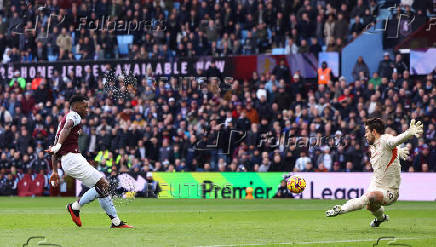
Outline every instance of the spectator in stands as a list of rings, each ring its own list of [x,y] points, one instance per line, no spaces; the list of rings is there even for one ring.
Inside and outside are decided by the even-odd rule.
[[[1,105],[0,108],[0,125],[8,124],[12,122],[12,116],[8,110],[6,109],[4,105]]]
[[[327,20],[324,25],[324,30],[325,44],[329,44],[330,40],[334,39],[335,35],[335,27],[336,23],[335,18],[333,14],[329,14],[329,16]]]
[[[313,55],[317,57],[318,55],[322,50],[322,48],[318,41],[318,38],[316,37],[311,37],[311,42],[309,50]]]
[[[310,161],[311,164],[311,158],[307,157],[307,152],[305,151],[301,151],[300,153],[300,157],[296,159],[295,165],[294,172],[304,171],[307,167],[307,165]],[[313,169],[313,166],[312,167]]]
[[[338,19],[335,23],[334,28],[334,38],[340,38],[343,40],[347,40],[347,35],[349,34],[348,27],[348,23],[346,19],[345,20],[344,15],[343,13],[339,13],[338,15]]]
[[[260,172],[265,172],[269,171],[270,167],[271,167],[271,163],[268,158],[269,157],[264,157],[263,159],[262,157],[262,162],[258,168],[257,170],[255,166],[255,171]]]
[[[293,38],[289,38],[287,41],[287,42],[285,46],[285,53],[287,54],[294,55],[298,53],[298,48],[296,44],[295,45],[294,40]]]
[[[390,57],[389,53],[385,52],[384,55],[384,59],[381,61],[380,62],[378,67],[378,71],[377,71],[381,78],[385,77],[387,78],[391,78],[394,66],[394,62],[390,59]]]
[[[18,89],[25,90],[26,86],[26,81],[21,75],[19,71],[15,71],[14,73],[14,77],[10,80],[9,85],[9,87],[13,89],[17,88]]]
[[[146,177],[146,182],[144,186],[143,193],[144,197],[149,198],[158,198],[159,193],[162,191],[161,186],[160,188],[159,182],[154,180],[153,177],[152,172],[147,172]]]
[[[331,80],[333,78],[333,74],[330,68],[328,67],[327,62],[323,61],[321,67],[322,68],[318,68],[318,83],[319,85],[324,84],[328,84]]]
[[[354,172],[357,170],[355,170],[352,162],[348,162],[347,161],[346,166],[345,172]]]
[[[429,168],[428,165],[428,164],[432,164],[430,162],[435,160],[429,160],[433,157],[430,156],[430,152],[429,148],[427,144],[424,144],[422,148],[422,151],[419,151],[414,160],[413,166],[415,171],[422,171],[423,164],[427,164],[427,169]]]
[[[358,0],[356,6],[354,6],[354,7],[351,11],[351,16],[362,16],[367,8],[367,7],[363,0]]]
[[[341,172],[345,171],[341,168],[340,162],[335,162],[333,166],[333,169],[330,171],[335,172]]]
[[[10,162],[5,152],[3,152],[1,153],[0,162],[0,171],[5,171],[5,169],[9,169],[10,168],[10,164],[9,164]]]
[[[352,35],[353,39],[357,37],[363,30],[366,27],[361,23],[361,19],[359,15],[356,15],[354,19],[354,22],[350,30]]]
[[[294,198],[294,197],[287,187],[287,180],[282,180],[276,193],[273,198]]]
[[[318,168],[320,168],[320,164],[322,164],[322,165],[325,169],[329,170],[332,168],[333,164],[333,159],[331,154],[330,153],[330,147],[326,146],[322,148],[323,153],[322,154],[318,156],[317,163]]]
[[[306,168],[302,171],[305,172],[313,172],[315,171],[313,167],[313,165],[311,161],[309,161],[308,163],[307,161]]]
[[[369,76],[369,69],[364,60],[362,56],[359,56],[353,68],[353,73],[352,71],[354,81],[361,80],[368,80]],[[363,72],[363,77],[362,75]]]
[[[56,40],[56,44],[59,48],[60,52],[60,54],[63,54],[72,50],[72,40],[71,35],[67,33],[67,29],[66,28],[62,28],[61,33],[57,38]],[[63,56],[61,55],[60,55],[61,57]]]
[[[374,89],[378,89],[376,88],[381,85],[381,77],[380,79],[379,74],[378,72],[374,72],[372,77],[369,81],[370,84],[372,84]]]
[[[16,195],[17,193],[17,188],[18,178],[13,178],[15,177],[11,174],[7,174],[2,179],[0,175],[0,195],[10,196],[12,195]]]
[[[47,61],[48,59],[48,53],[47,48],[45,44],[41,42],[37,42],[36,53],[34,55],[38,61]]]
[[[273,69],[272,73],[277,79],[278,80],[284,79],[286,84],[290,82],[290,72],[289,67],[284,63],[286,62],[283,58],[281,61],[280,59],[279,65],[275,66]]]
[[[403,56],[400,54],[398,54],[395,56],[394,69],[393,71],[396,72],[401,75],[405,72],[403,71],[408,71],[409,69],[405,62],[403,60]]]
[[[48,171],[48,162],[42,151],[40,151],[35,159],[32,160],[31,166],[32,170],[36,172],[36,173],[40,173],[41,170],[45,172]]]
[[[315,171],[316,172],[328,172],[329,170],[325,168],[323,163],[319,163],[318,166],[317,170],[316,168]]]

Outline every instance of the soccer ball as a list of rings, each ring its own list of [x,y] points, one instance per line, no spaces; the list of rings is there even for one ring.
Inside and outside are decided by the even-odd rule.
[[[306,180],[298,176],[294,175],[294,176],[289,177],[287,181],[287,186],[289,190],[293,193],[299,193],[303,192],[306,186]]]
[[[132,191],[133,192],[128,191],[130,192],[125,192],[124,197],[125,198],[130,199],[135,198],[135,196],[136,192]]]

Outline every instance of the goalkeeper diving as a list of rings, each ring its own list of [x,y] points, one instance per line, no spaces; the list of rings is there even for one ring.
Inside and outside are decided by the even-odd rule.
[[[397,201],[399,193],[401,167],[399,159],[406,159],[409,154],[407,147],[402,148],[397,147],[414,136],[419,137],[423,134],[423,124],[419,121],[411,120],[409,128],[403,133],[396,136],[385,134],[385,126],[382,120],[378,118],[374,118],[365,122],[365,137],[370,146],[370,162],[374,172],[367,192],[362,197],[349,200],[344,205],[336,205],[331,209],[326,211],[326,216],[331,217],[362,209],[365,207],[376,217],[370,224],[371,227],[379,227],[381,223],[389,220],[389,216],[384,213],[384,206],[390,205]]]

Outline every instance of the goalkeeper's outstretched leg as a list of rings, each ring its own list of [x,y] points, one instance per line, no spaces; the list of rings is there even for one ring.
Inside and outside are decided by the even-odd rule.
[[[365,207],[377,218],[371,222],[371,227],[377,227],[383,222],[388,220],[390,218],[384,214],[384,209],[382,205],[384,196],[382,192],[378,191],[374,191],[365,193],[362,197],[356,198],[349,200],[343,205],[337,205],[330,209],[325,212],[327,217],[332,217],[354,211],[363,209]]]

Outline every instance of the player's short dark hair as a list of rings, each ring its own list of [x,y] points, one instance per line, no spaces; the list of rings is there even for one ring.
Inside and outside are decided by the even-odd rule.
[[[81,95],[73,95],[70,99],[70,104],[72,104],[76,102],[87,101],[88,99],[88,97]]]
[[[384,134],[385,130],[385,126],[383,122],[380,118],[371,118],[365,122],[365,124],[370,130],[371,131],[375,129],[377,133],[382,134]]]

